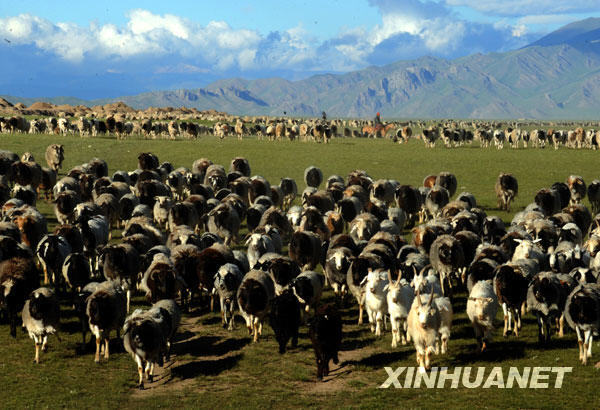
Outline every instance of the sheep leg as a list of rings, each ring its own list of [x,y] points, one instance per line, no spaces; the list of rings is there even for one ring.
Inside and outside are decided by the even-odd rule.
[[[585,337],[584,346],[585,354],[584,358],[585,360],[584,364],[587,364],[587,358],[591,358],[592,354],[593,334],[591,330],[587,330],[585,333]]]
[[[520,313],[518,308],[514,310],[513,315],[513,322],[514,320],[513,327],[513,332],[516,337],[520,336],[519,335],[520,323]]]
[[[403,326],[402,328],[401,335],[402,339],[401,341],[403,345],[406,345],[409,340],[410,342],[410,337],[407,331],[407,326],[408,328],[407,321],[405,320],[403,320],[402,325]]]
[[[223,326],[225,327],[227,323],[227,316],[226,311],[225,302],[224,298],[220,298],[220,302],[221,316]]]
[[[254,317],[256,318],[251,319],[252,321],[253,343],[254,342],[258,342],[258,318]]]
[[[363,323],[363,311],[364,307],[363,304],[359,304],[359,312],[358,325],[362,325]]]
[[[382,334],[382,326],[383,318],[381,312],[377,312],[375,315],[376,327],[375,333],[377,337],[380,337]]]
[[[399,330],[399,319],[397,318],[393,318],[391,319],[392,337],[392,342],[391,346],[392,348],[396,348],[397,346],[397,342],[399,338],[398,334]]]
[[[44,352],[48,351],[47,350],[47,345],[48,337],[46,334],[44,337],[43,335],[42,350]]]
[[[98,336],[96,336],[96,346],[95,361],[96,363],[100,363],[100,352],[101,338]]]
[[[558,320],[559,328],[558,336],[561,338],[564,337],[564,322],[565,318],[563,313]]]
[[[542,318],[539,314],[537,318],[538,326],[538,341],[541,345],[543,343],[545,338],[544,331],[544,323]]]
[[[105,348],[104,355],[105,359],[109,360],[109,338],[106,338],[104,339],[105,343]]]
[[[144,380],[143,382],[144,376],[144,368],[142,359],[138,356],[136,354],[135,359],[135,360],[137,364],[139,380],[138,383],[138,388],[141,390],[145,389],[144,388]]]
[[[504,315],[504,325],[503,336],[506,337],[508,336],[508,316],[507,307],[506,303],[502,303],[502,307]]]
[[[34,362],[38,364],[39,364],[39,353],[41,344],[37,336],[34,335],[35,351],[35,355]]]
[[[578,327],[575,328],[578,340],[579,354],[579,360],[583,361],[583,355],[584,357],[583,348],[583,341],[580,328]]]
[[[127,312],[129,315],[130,309],[131,291],[131,290],[128,289],[126,293],[127,303]]]
[[[229,309],[231,313],[231,317],[229,319],[229,323],[228,330],[232,331],[233,330],[234,322],[234,313],[233,315],[234,309],[234,301],[232,300],[230,304]]]

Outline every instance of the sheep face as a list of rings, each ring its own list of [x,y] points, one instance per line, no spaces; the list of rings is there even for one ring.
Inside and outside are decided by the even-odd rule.
[[[478,298],[469,297],[469,303],[470,301],[469,307],[473,309],[474,316],[480,321],[486,320],[486,314],[489,305],[497,302],[493,298],[489,297],[476,297]]]

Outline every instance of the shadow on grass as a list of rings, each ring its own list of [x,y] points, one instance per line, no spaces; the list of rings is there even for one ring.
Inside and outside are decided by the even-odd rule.
[[[196,357],[201,356],[221,356],[241,349],[250,343],[251,338],[230,338],[222,340],[220,337],[212,336],[200,336],[202,337],[188,339],[177,343],[174,346],[174,351],[179,355],[189,354]]]
[[[243,356],[244,354],[241,353],[234,355],[214,360],[194,361],[171,368],[171,374],[174,378],[187,379],[193,378],[202,375],[217,375],[236,366]]]
[[[344,365],[349,364],[361,366],[365,366],[373,368],[380,368],[389,364],[407,359],[410,352],[404,351],[394,351],[392,352],[386,352],[376,353],[366,357],[359,360],[352,360],[343,362]]]
[[[464,351],[458,353],[455,357],[456,362],[463,364],[471,364],[477,362],[493,362],[519,359],[525,357],[525,349],[530,346],[523,340],[512,340],[493,343],[489,345],[487,351],[478,354],[475,340],[474,338],[472,346],[466,346]]]

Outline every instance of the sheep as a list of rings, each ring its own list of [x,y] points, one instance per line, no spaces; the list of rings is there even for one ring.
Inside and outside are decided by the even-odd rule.
[[[197,229],[200,222],[198,213],[195,207],[191,202],[182,202],[172,203],[168,211],[168,214],[166,226],[169,230],[174,230],[177,225],[186,225],[193,229]],[[163,205],[159,205],[160,208],[169,206],[163,200]],[[157,197],[157,203],[160,203],[160,198],[164,197]],[[212,210],[216,213],[221,211],[216,211]],[[223,204],[219,206],[223,207]],[[161,216],[159,211],[159,217]]]
[[[524,310],[522,305],[526,302],[527,294],[527,290],[529,279],[538,272],[529,270],[527,263],[533,261],[519,260],[519,261],[507,264],[501,265],[496,268],[495,275],[493,280],[494,290],[498,298],[498,303],[502,306],[504,313],[504,327],[503,336],[507,337],[511,329],[512,321],[512,317],[514,317],[514,327],[513,331],[517,338],[521,327],[521,315]]]
[[[40,360],[39,355],[40,349],[45,352],[47,347],[48,336],[55,334],[60,341],[58,334],[58,328],[60,316],[60,309],[58,300],[54,292],[50,289],[43,287],[32,292],[29,298],[25,303],[21,314],[24,327],[35,344],[35,357],[34,362],[39,364]]]
[[[237,237],[241,222],[238,213],[233,206],[227,203],[223,203],[212,209],[208,214],[208,231],[216,234],[224,240],[226,245],[230,245]]]
[[[47,227],[46,218],[35,208],[25,205],[21,207],[11,215],[12,222],[18,227],[21,235],[21,242],[31,249],[37,249],[38,243],[47,233]]]
[[[388,285],[386,297],[387,299],[387,308],[390,318],[392,333],[392,340],[391,347],[396,348],[399,341],[404,345],[407,343],[406,335],[407,327],[407,318],[414,299],[414,292],[407,281],[399,274],[396,281],[392,280],[390,270],[387,271],[388,279]]]
[[[260,258],[260,257],[266,253],[275,252],[275,248],[273,242],[269,236],[265,234],[253,233],[255,234],[250,235],[246,242],[248,259],[251,268],[253,269]]]
[[[429,255],[432,266],[439,274],[442,287],[443,294],[448,295],[452,287],[452,274],[456,274],[460,268],[464,266],[465,262],[463,249],[461,243],[455,238],[449,235],[441,235],[432,243]]]
[[[95,362],[100,364],[101,343],[104,342],[103,348],[105,359],[109,360],[109,336],[111,330],[116,330],[118,335],[120,329],[123,325],[125,319],[127,308],[127,302],[125,293],[118,283],[107,281],[100,284],[92,294],[86,299],[86,314],[89,320],[89,328],[96,338],[96,345]]]
[[[570,175],[567,180],[567,184],[569,188],[571,194],[570,203],[573,204],[579,204],[582,200],[586,196],[587,190],[586,184],[581,176],[574,175]]]
[[[441,172],[436,178],[435,182],[435,186],[438,186],[444,188],[448,191],[449,197],[450,199],[455,194],[457,187],[457,181],[456,176],[448,172]]]
[[[159,196],[156,201],[154,205],[153,212],[153,220],[158,226],[167,228],[169,225],[168,223],[169,219],[170,211],[174,204],[173,200],[167,196]],[[173,229],[174,227],[170,228]]]
[[[245,319],[249,334],[253,335],[253,341],[258,342],[259,335],[262,334],[262,320],[268,314],[271,301],[275,296],[275,291],[272,279],[264,272],[257,270],[250,270],[244,277],[238,289],[236,299],[242,316]]]
[[[138,385],[139,389],[144,389],[144,375],[152,383],[154,364],[163,365],[163,355],[169,360],[170,344],[180,322],[180,312],[174,301],[166,299],[156,303],[148,311],[137,310],[125,320],[123,328],[123,343],[126,351],[131,354],[138,366],[139,381]]]
[[[590,201],[592,214],[595,215],[600,212],[600,180],[594,179],[587,188],[587,192],[589,201]]]
[[[509,212],[511,203],[518,193],[518,182],[516,178],[513,174],[507,173],[501,173],[498,177],[497,181],[495,185],[495,189],[496,195],[498,199],[498,207],[502,210]]]
[[[435,185],[429,192],[426,197],[425,202],[425,206],[428,212],[431,216],[435,218],[441,216],[441,212],[444,206],[448,204],[450,196],[448,191],[443,187]]]
[[[54,212],[59,224],[73,223],[75,218],[75,211],[76,205],[80,202],[79,195],[74,191],[70,190],[66,190],[61,192],[55,196],[55,201]]]
[[[363,240],[369,240],[374,234],[380,230],[380,223],[377,218],[373,215],[369,213],[361,213],[352,220],[349,227],[349,233],[353,238],[357,242]]]
[[[45,159],[47,163],[49,168],[58,173],[59,169],[62,168],[62,163],[64,159],[64,146],[57,144],[52,144],[47,147],[45,154]]]
[[[261,258],[256,268],[268,272],[274,282],[275,290],[275,294],[280,295],[301,272],[298,264],[288,257],[275,254],[264,254]]]
[[[290,288],[307,314],[312,306],[316,312],[316,307],[320,300],[325,282],[325,278],[324,275],[313,271],[304,271],[290,282]]]
[[[279,345],[279,354],[285,353],[287,344],[290,338],[292,339],[291,347],[295,348],[298,344],[299,330],[301,323],[301,308],[297,298],[290,290],[286,290],[273,299],[271,305],[271,310],[269,316],[269,322],[275,334],[275,337]]]
[[[318,168],[314,166],[310,166],[304,170],[304,179],[306,186],[311,187],[318,188],[323,181],[323,175],[322,171]]]
[[[132,246],[126,243],[121,243],[116,245],[108,245],[102,249],[104,278],[107,280],[116,281],[126,290],[126,310],[129,311],[131,296],[131,289],[137,278],[140,268],[140,257],[138,251]]]
[[[321,241],[318,235],[312,232],[297,231],[293,233],[292,237],[290,241],[288,250],[290,258],[294,261],[304,270],[313,270],[320,263],[321,251]]]
[[[155,303],[160,300],[165,299],[174,299],[178,291],[182,285],[181,280],[178,276],[173,263],[169,258],[169,256],[162,253],[156,253],[152,259],[152,261],[145,271],[140,284],[139,289],[145,293],[146,300],[151,303]]]
[[[338,364],[339,360],[338,353],[341,349],[342,337],[342,318],[335,306],[329,304],[320,307],[316,314],[309,323],[309,334],[315,353],[317,365],[317,379],[322,380],[324,376],[329,376],[329,361],[332,360],[334,364]]]
[[[498,299],[494,291],[491,280],[479,280],[471,289],[468,297],[466,310],[474,330],[477,343],[478,351],[482,352],[486,350],[488,344],[491,340],[494,328],[493,321],[496,315],[498,307]]]
[[[70,244],[62,237],[52,234],[45,235],[39,243],[36,250],[36,254],[40,263],[43,268],[44,276],[44,284],[52,283],[58,285],[62,276],[61,271],[64,262],[66,258],[72,251]]]
[[[61,271],[62,271],[62,276],[64,281],[71,289],[79,291],[90,281],[91,273],[90,263],[83,253],[70,253],[64,260]]]
[[[214,287],[219,295],[222,321],[223,327],[227,327],[229,330],[233,330],[233,326],[234,322],[233,318],[237,291],[242,281],[244,276],[236,264],[228,263],[220,267],[214,278]],[[228,318],[228,312],[230,316]]]
[[[565,304],[564,313],[565,318],[570,327],[576,331],[579,345],[579,360],[581,360],[583,365],[587,365],[587,360],[592,354],[592,350],[593,334],[598,332],[600,328],[600,285],[596,284],[587,284],[577,286],[569,295]]]
[[[331,248],[331,245],[326,255],[324,271],[327,281],[333,289],[336,296],[343,298],[347,292],[346,277],[349,267],[353,258],[353,253],[349,248],[342,246]]]
[[[562,274],[556,274],[552,272],[540,272],[531,279],[527,292],[527,311],[533,312],[537,318],[538,326],[538,340],[540,344],[549,342],[550,338],[550,324],[553,319],[557,321],[559,338],[563,336],[564,316],[564,311],[567,298],[576,285],[575,281],[571,276]]]
[[[434,303],[440,315],[439,339],[436,343],[435,352],[436,354],[440,353],[440,344],[441,346],[441,354],[445,354],[447,352],[449,339],[451,334],[451,329],[453,317],[453,311],[451,302],[449,297],[434,297]]]
[[[251,173],[251,170],[249,162],[246,158],[242,157],[236,157],[231,160],[229,171],[232,172],[236,171],[243,175],[243,176],[250,177]]]
[[[282,192],[283,196],[283,210],[289,210],[293,201],[298,193],[298,189],[295,180],[288,178],[282,178],[279,186]]]
[[[423,300],[419,292],[417,292],[409,313],[407,318],[408,326],[408,336],[414,343],[416,351],[416,357],[418,365],[425,369],[430,369],[431,354],[435,352],[435,348],[439,338],[439,331],[441,324],[441,318],[437,305],[433,303],[434,299],[433,288],[431,294]]]

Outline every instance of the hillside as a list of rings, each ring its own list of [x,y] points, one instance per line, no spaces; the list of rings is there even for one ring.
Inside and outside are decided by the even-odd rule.
[[[600,108],[600,19],[591,18],[565,26],[527,47],[505,53],[477,54],[453,60],[425,57],[410,61],[401,61],[381,67],[371,67],[350,73],[318,75],[299,81],[271,78],[255,80],[231,79],[217,81],[204,88],[168,91],[157,91],[112,99],[89,101],[88,105],[104,104],[108,102],[122,101],[133,107],[142,109],[152,106],[187,107],[201,109],[214,109],[235,114],[264,115],[282,115],[313,116],[325,111],[331,116],[348,117],[369,117],[378,111],[386,118],[506,118],[589,119],[596,118]],[[26,101],[15,97],[3,96],[13,103]],[[73,103],[81,104],[80,100],[73,99]],[[69,100],[64,98],[59,102],[64,103]]]

